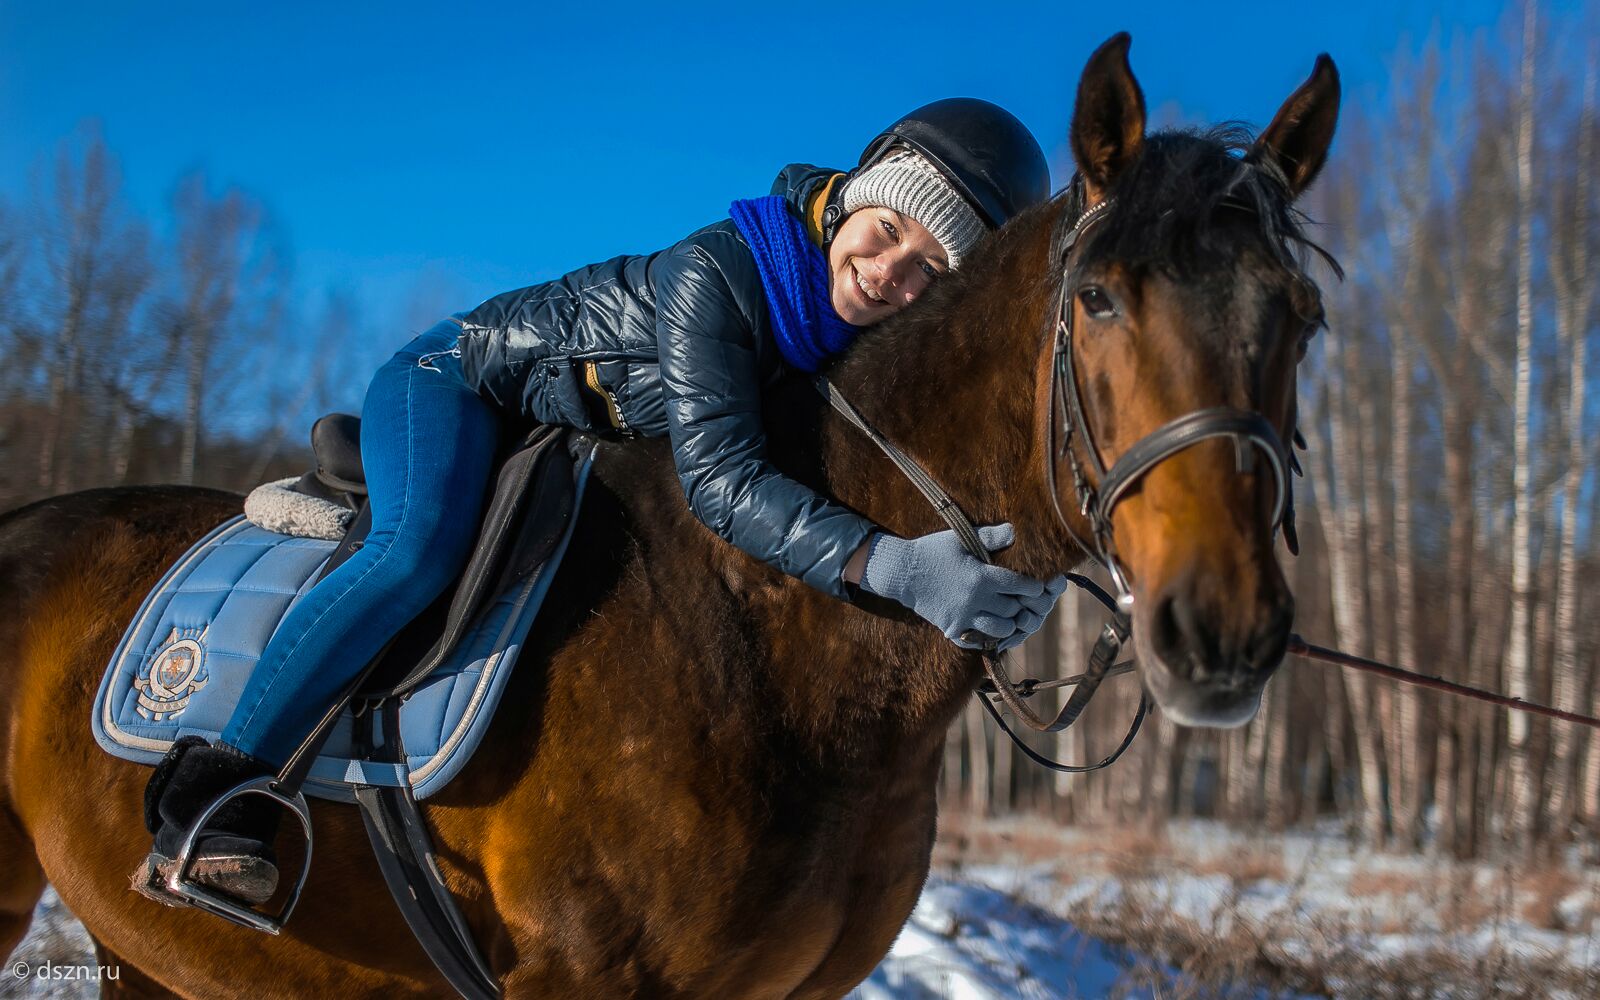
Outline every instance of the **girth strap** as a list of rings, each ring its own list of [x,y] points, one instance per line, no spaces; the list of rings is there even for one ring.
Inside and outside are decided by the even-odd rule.
[[[427,825],[407,783],[397,787],[360,786],[355,793],[381,871],[397,907],[435,967],[464,1000],[499,1000],[501,987],[477,947],[470,928],[441,877]],[[399,735],[399,698],[391,698],[382,705],[382,739],[374,741],[372,710],[357,717],[354,735],[359,747],[403,763],[405,758]]]

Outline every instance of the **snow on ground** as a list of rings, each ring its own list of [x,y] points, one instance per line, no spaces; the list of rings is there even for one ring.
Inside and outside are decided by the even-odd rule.
[[[1507,956],[1567,972],[1586,986],[1565,996],[1600,996],[1600,870],[1573,862],[1535,876],[1487,863],[1466,864],[1368,851],[1350,843],[1331,828],[1269,836],[1202,822],[1174,823],[1156,835],[1063,828],[1021,819],[966,826],[948,816],[927,888],[889,954],[850,1000],[1041,1000],[1182,994],[1191,983],[1171,966],[1089,935],[1082,927],[1128,942],[1109,928],[1143,920],[1153,950],[1172,955],[1168,945],[1237,938],[1269,940],[1276,956],[1320,973],[1352,955],[1392,963],[1396,971],[1442,952],[1459,958],[1464,968],[1495,971]],[[40,905],[34,928],[11,962],[94,963],[87,936],[51,891]],[[0,974],[0,998],[96,996],[92,983],[14,978],[8,969]],[[1368,990],[1330,978],[1335,993],[1368,996]],[[1253,987],[1228,982],[1227,996],[1253,995]]]
[[[1351,842],[1334,826],[1269,835],[1202,821],[1174,822],[1153,836],[1118,836],[1114,831],[1074,829],[1021,819],[987,822],[962,832],[942,831],[940,862],[964,881],[988,887],[1090,928],[1152,920],[1183,934],[1227,938],[1242,930],[1244,938],[1270,941],[1274,951],[1318,971],[1334,968],[1344,955],[1400,966],[1426,957],[1449,956],[1465,968],[1494,968],[1507,958],[1566,973],[1586,985],[1575,995],[1600,996],[1600,869],[1571,860],[1532,872],[1486,862],[1466,862],[1373,851]]]
[[[1107,997],[1115,991],[1130,962],[1121,952],[1084,936],[1058,917],[1018,901],[988,886],[932,876],[912,915],[883,962],[851,996],[851,1000],[1058,1000]]]
[[[877,970],[851,996],[850,1000],[1089,1000],[1113,995],[1137,997],[1150,995],[1116,985],[1131,965],[1131,956],[1082,935],[1063,919],[1011,898],[990,886],[932,876],[910,920]],[[39,907],[33,929],[11,961],[37,971],[47,960],[57,968],[72,963],[93,963],[92,947],[85,932],[50,889]],[[0,989],[3,998],[76,998],[98,996],[95,983],[32,976],[20,981],[8,971]]]
[[[86,975],[95,975],[79,966],[94,967],[95,959],[92,944],[87,933],[57,896],[53,888],[48,887],[36,910],[32,926],[20,946],[7,960],[5,969],[0,971],[0,998],[87,998],[99,996],[99,983],[87,981]]]

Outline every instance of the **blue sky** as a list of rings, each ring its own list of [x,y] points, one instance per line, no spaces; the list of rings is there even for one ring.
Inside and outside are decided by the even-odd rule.
[[[289,243],[302,305],[337,287],[352,293],[365,313],[396,323],[412,296],[440,296],[451,310],[615,253],[649,251],[725,214],[730,199],[764,193],[778,167],[795,159],[849,166],[870,136],[902,112],[931,99],[963,94],[987,98],[1014,110],[1046,146],[1058,185],[1070,173],[1065,138],[1077,76],[1092,49],[1116,30],[1132,31],[1132,62],[1153,110],[1190,121],[1240,117],[1262,125],[1324,50],[1338,61],[1350,100],[1371,100],[1385,84],[1392,53],[1434,31],[1494,34],[1506,7],[1490,0],[1317,3],[1233,2],[814,4],[505,4],[82,3],[0,1],[0,199],[25,200],[55,145],[87,119],[97,120],[124,170],[126,196],[140,213],[159,221],[177,178],[192,167],[250,192],[268,206]],[[1576,21],[1575,2],[1551,4],[1551,16]]]

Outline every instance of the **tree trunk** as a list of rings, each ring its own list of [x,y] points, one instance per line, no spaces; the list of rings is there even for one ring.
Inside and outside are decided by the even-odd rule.
[[[989,807],[991,767],[986,728],[986,717],[983,709],[974,699],[970,699],[964,712],[969,772],[969,783],[967,787],[967,808],[973,816],[985,816]]]
[[[940,799],[943,804],[953,807],[959,804],[962,785],[962,750],[966,717],[966,713],[961,713],[946,734],[943,751],[940,782]]]
[[[67,414],[70,404],[70,395],[75,389],[80,366],[80,345],[85,305],[91,294],[95,268],[93,260],[79,261],[80,256],[93,256],[80,247],[69,249],[69,264],[63,277],[66,284],[67,304],[53,349],[55,360],[49,371],[49,397],[38,462],[38,486],[48,493],[59,492],[62,445],[69,432]]]
[[[1284,828],[1289,822],[1292,808],[1291,799],[1293,791],[1289,781],[1289,719],[1294,709],[1293,686],[1294,674],[1281,672],[1271,683],[1276,688],[1272,691],[1275,711],[1267,718],[1267,733],[1264,763],[1264,819],[1270,828],[1276,830]]]
[[[1447,514],[1446,617],[1443,636],[1444,656],[1441,673],[1459,680],[1471,680],[1472,647],[1473,561],[1475,542],[1475,509],[1472,485],[1472,435],[1468,411],[1461,401],[1461,390],[1467,379],[1468,351],[1455,350],[1453,372],[1446,377],[1453,388],[1444,399],[1442,421]],[[1434,798],[1440,821],[1438,836],[1441,849],[1458,855],[1462,849],[1461,809],[1471,798],[1460,796],[1464,779],[1470,788],[1468,746],[1473,713],[1455,699],[1441,699],[1438,704],[1438,742]]]
[[[1589,732],[1583,770],[1581,812],[1593,826],[1600,828],[1600,733]],[[1590,714],[1600,714],[1600,663],[1600,649],[1591,643],[1589,657],[1590,681],[1588,691]],[[1600,489],[1591,492],[1589,522],[1592,526],[1600,523]],[[1591,538],[1595,529],[1591,527]]]
[[[191,486],[195,481],[195,473],[200,436],[200,427],[204,390],[205,360],[200,341],[209,334],[199,334],[187,338],[189,345],[185,366],[185,396],[182,414],[182,431],[177,476],[178,483]]]
[[[1524,0],[1524,11],[1516,144],[1517,235],[1516,240],[1516,316],[1517,338],[1513,407],[1514,411],[1511,607],[1506,668],[1509,695],[1520,698],[1533,698],[1532,627],[1532,546],[1531,533],[1533,509],[1530,436],[1532,393],[1533,334],[1532,213],[1532,167],[1536,0]],[[1508,721],[1510,762],[1510,820],[1508,827],[1521,851],[1529,848],[1535,832],[1538,807],[1533,783],[1529,719],[1524,713],[1511,713]]]
[[[1171,818],[1172,810],[1172,799],[1175,773],[1181,766],[1178,756],[1178,728],[1169,720],[1157,713],[1155,718],[1148,720],[1146,726],[1154,729],[1153,739],[1154,747],[1148,785],[1146,812],[1152,820],[1163,822]]]
[[[1335,631],[1342,649],[1368,651],[1370,638],[1361,599],[1360,583],[1356,578],[1358,559],[1363,547],[1362,509],[1353,481],[1362,458],[1356,448],[1356,434],[1349,424],[1345,388],[1352,365],[1344,356],[1354,350],[1347,345],[1327,364],[1330,441],[1331,474],[1315,476],[1312,481],[1319,510],[1328,512],[1326,517],[1329,576]],[[1363,830],[1370,843],[1379,844],[1383,841],[1384,819],[1379,749],[1367,677],[1358,671],[1343,671],[1337,675],[1343,680],[1356,736]]]
[[[1075,587],[1070,587],[1063,596],[1055,616],[1057,625],[1054,631],[1058,650],[1059,676],[1076,672],[1083,661],[1080,598]],[[1057,771],[1053,776],[1054,793],[1069,802],[1075,818],[1081,818],[1087,809],[1083,792],[1084,776]],[[1057,751],[1063,753],[1069,762],[1082,762],[1085,744],[1083,719],[1052,741]],[[1054,707],[1058,710],[1068,696],[1070,689],[1061,689]]]
[[[1569,447],[1561,494],[1560,536],[1554,618],[1554,647],[1552,659],[1553,698],[1557,706],[1583,712],[1588,706],[1584,695],[1599,678],[1591,677],[1578,657],[1579,556],[1578,533],[1582,483],[1588,462],[1584,421],[1587,337],[1591,296],[1588,260],[1590,179],[1594,164],[1596,53],[1592,45],[1587,62],[1574,180],[1574,205],[1566,261],[1553,261],[1561,339],[1570,357],[1565,428]],[[1575,819],[1577,807],[1574,789],[1585,734],[1575,725],[1552,726],[1552,794],[1548,796],[1550,824],[1553,830],[1565,831]]]
[[[1393,465],[1390,479],[1394,489],[1393,520],[1396,589],[1392,601],[1396,656],[1401,669],[1417,670],[1414,615],[1415,569],[1412,530],[1411,459],[1413,353],[1409,343],[1410,331],[1403,328],[1394,336],[1391,387],[1393,406],[1391,449]],[[1399,708],[1390,757],[1392,763],[1395,836],[1405,845],[1415,847],[1423,800],[1418,765],[1426,748],[1421,745],[1419,691],[1410,685],[1399,685],[1395,692]],[[1413,301],[1417,293],[1417,266],[1408,262],[1404,301]]]

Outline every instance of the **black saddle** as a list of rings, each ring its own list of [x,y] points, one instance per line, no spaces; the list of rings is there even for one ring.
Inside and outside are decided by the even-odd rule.
[[[301,493],[344,505],[355,511],[361,510],[367,490],[360,448],[360,418],[349,414],[334,413],[323,416],[314,422],[310,435],[315,467],[302,475],[292,488]]]

